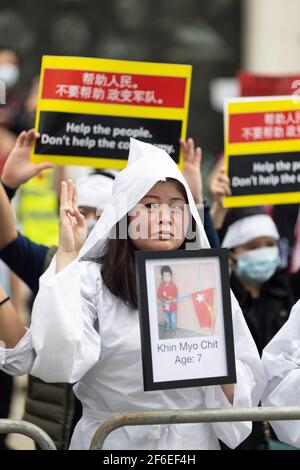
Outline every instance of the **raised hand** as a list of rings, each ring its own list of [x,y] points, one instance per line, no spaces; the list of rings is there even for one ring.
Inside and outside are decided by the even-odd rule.
[[[180,144],[183,151],[184,162],[183,163],[183,173],[186,180],[190,188],[196,204],[201,204],[203,201],[203,191],[201,169],[200,169],[202,154],[200,147],[195,147],[194,141],[191,137],[186,141],[180,138]]]
[[[213,203],[211,207],[210,214],[216,229],[221,229],[224,221],[227,210],[223,205],[223,200],[225,196],[231,196],[230,181],[226,175],[224,166],[222,165],[216,172],[213,176],[210,182],[209,186],[209,190],[213,197]]]
[[[30,155],[32,147],[35,142],[41,135],[35,131],[35,128],[28,131],[21,131],[13,148],[6,160],[1,177],[2,182],[9,187],[15,189],[26,182],[31,178],[39,173],[40,171],[54,167],[54,165],[48,162],[36,164],[30,162]]]
[[[59,241],[59,245],[57,253],[57,259],[56,270],[57,272],[64,268],[68,264],[77,258],[78,254],[86,239],[87,235],[87,225],[84,216],[79,212],[77,204],[77,191],[76,187],[70,179],[68,182],[63,181],[61,184],[60,218]]]
[[[216,173],[211,180],[209,187],[209,190],[213,197],[214,201],[218,203],[221,206],[223,206],[223,198],[226,196],[231,196],[230,181],[227,175],[226,177],[225,171],[225,167],[223,165]]]

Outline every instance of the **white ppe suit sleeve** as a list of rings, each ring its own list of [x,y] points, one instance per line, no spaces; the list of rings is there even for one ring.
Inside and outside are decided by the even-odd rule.
[[[100,336],[98,330],[98,317],[97,313],[98,291],[100,284],[100,265],[95,263],[75,260],[59,272],[55,274],[56,256],[48,269],[40,279],[40,288],[33,307],[31,329],[32,341],[36,356],[32,369],[31,374],[38,377],[47,382],[64,382],[73,383],[78,381],[99,359],[100,351]]]
[[[236,374],[236,382],[234,386],[234,396],[233,405],[229,402],[220,385],[206,387],[206,408],[245,408],[257,406],[261,398],[265,385],[265,377],[261,361],[255,344],[249,330],[237,301],[232,293],[231,295],[234,341]],[[252,428],[252,422],[225,422],[221,423],[211,423],[218,438],[228,446],[233,449],[246,439],[251,432]]]
[[[294,306],[288,320],[265,348],[263,352],[262,359],[267,381],[267,385],[262,400],[264,406],[300,406],[300,299]],[[271,424],[277,436],[280,440],[297,447],[300,447],[300,421],[296,420],[284,421],[273,421]]]
[[[6,349],[0,345],[0,369],[7,373],[11,375],[23,375],[29,373],[32,367],[35,357],[35,353],[33,348],[30,330],[27,330],[24,336],[20,340],[14,348],[10,349]]]

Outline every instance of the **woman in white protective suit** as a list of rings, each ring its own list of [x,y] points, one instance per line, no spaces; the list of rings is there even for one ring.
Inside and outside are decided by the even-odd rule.
[[[83,405],[83,416],[75,428],[70,449],[88,449],[95,431],[103,421],[116,414],[131,411],[139,411],[239,407],[254,407],[260,400],[264,385],[264,374],[257,351],[237,302],[232,294],[232,303],[237,379],[237,384],[145,392],[143,386],[140,334],[135,285],[134,250],[161,250],[166,249],[209,248],[208,242],[188,185],[175,163],[164,151],[152,145],[131,139],[128,166],[116,177],[111,205],[107,207],[85,243],[86,231],[85,223],[77,208],[75,191],[72,182],[62,183],[60,238],[58,251],[49,268],[40,279],[40,288],[33,310],[31,327],[14,348],[5,351],[4,370],[12,374],[30,373],[46,381],[75,383],[74,392]],[[233,448],[246,438],[251,430],[251,422],[205,423],[123,427],[111,433],[105,441],[105,449],[219,449],[218,438]],[[197,232],[196,243],[186,242],[188,219],[192,220]],[[133,236],[130,226],[135,226],[142,235]],[[126,237],[119,236],[125,225]],[[125,222],[129,215],[129,225]]]
[[[300,299],[292,309],[288,320],[264,349],[262,357],[263,365],[266,373],[267,385],[263,396],[262,403],[265,406],[300,406]],[[300,420],[291,420],[289,421],[278,421],[271,422],[272,427],[280,440],[289,444],[300,448]]]

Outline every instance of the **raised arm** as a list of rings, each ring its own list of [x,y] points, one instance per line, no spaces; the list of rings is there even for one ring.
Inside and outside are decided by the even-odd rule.
[[[54,166],[49,163],[43,163],[37,165],[30,163],[30,155],[31,149],[38,136],[32,128],[29,132],[23,131],[18,137],[16,144],[6,160],[1,179],[6,188],[0,182],[0,255],[3,260],[8,266],[12,270],[36,293],[38,289],[38,280],[44,269],[44,263],[46,255],[48,251],[48,247],[35,243],[23,235],[17,232],[14,214],[10,206],[8,196],[12,196],[15,190],[21,185],[37,174],[41,170]]]
[[[181,138],[180,143],[183,153],[183,174],[189,186],[196,204],[203,204],[203,189],[202,184],[201,165],[202,153],[200,147],[195,147],[194,141],[191,137],[186,141]]]
[[[39,136],[33,128],[29,132],[24,131],[20,133],[12,150],[6,160],[1,177],[1,181],[8,189],[17,189],[20,185],[24,183],[44,169],[52,167],[53,165],[49,163],[42,163],[37,165],[30,163],[30,155],[31,149],[34,143]],[[7,195],[2,184],[0,184],[0,225],[1,229],[0,234],[0,249],[2,249],[17,238],[17,233],[15,219],[12,209],[11,209]]]
[[[210,215],[209,207],[205,202],[203,196],[203,189],[201,167],[202,153],[200,147],[195,147],[194,140],[190,137],[186,142],[182,138],[180,142],[183,152],[184,163],[183,168],[183,173],[192,193],[193,197],[198,208],[199,214],[204,226],[205,231],[211,247],[219,247],[220,245],[218,235]]]
[[[15,311],[11,303],[9,298],[2,287],[0,285],[0,341],[4,347],[8,349],[16,347],[16,345],[24,335],[26,331],[25,329],[25,325],[20,314]]]
[[[1,226],[0,235],[0,249],[2,249],[13,241],[17,238],[17,233],[14,213],[11,207],[6,193],[2,184],[0,182],[0,228]]]
[[[13,189],[17,189],[20,185],[25,183],[34,176],[36,176],[41,171],[46,169],[53,168],[53,164],[47,162],[43,162],[39,164],[30,163],[30,155],[32,147],[36,141],[41,136],[33,129],[21,132],[18,137],[15,145],[6,160],[1,177],[1,180],[6,187]]]
[[[213,197],[213,202],[210,213],[212,219],[215,227],[218,230],[222,228],[223,224],[227,211],[227,210],[223,205],[223,200],[225,196],[230,196],[231,192],[229,179],[226,175],[224,166],[222,165],[213,176],[210,182],[209,186],[209,190]]]

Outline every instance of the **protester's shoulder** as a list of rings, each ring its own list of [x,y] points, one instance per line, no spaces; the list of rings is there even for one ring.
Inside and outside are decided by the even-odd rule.
[[[18,231],[16,238],[0,250],[1,254],[7,253],[8,254],[12,252],[14,253],[18,252],[16,250],[22,251],[26,251],[26,253],[30,253],[30,255],[35,256],[41,252],[45,255],[48,249],[48,247],[44,245],[35,243],[30,239],[23,234]]]
[[[95,278],[101,277],[101,264],[95,261],[82,259],[83,260],[79,260],[80,271],[81,275],[86,275]]]
[[[96,294],[98,295],[102,287],[101,266],[99,263],[93,261],[87,260],[81,260],[79,263],[80,268],[81,288],[87,293],[92,294]]]

